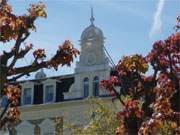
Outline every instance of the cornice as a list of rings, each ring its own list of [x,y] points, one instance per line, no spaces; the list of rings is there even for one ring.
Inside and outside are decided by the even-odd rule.
[[[86,104],[88,105],[89,104],[89,100],[88,99],[85,99],[81,100],[77,100],[71,101],[59,102],[46,104],[32,105],[18,107],[20,108],[20,112],[28,112],[35,111],[44,110],[48,110],[60,108],[67,108],[77,106],[86,105]],[[112,101],[112,97],[106,97],[104,98],[98,98],[98,100],[105,102],[107,102]]]

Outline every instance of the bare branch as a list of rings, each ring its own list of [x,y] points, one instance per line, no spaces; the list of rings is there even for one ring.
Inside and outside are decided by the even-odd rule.
[[[115,88],[113,86],[113,89],[112,89],[116,96],[118,98],[122,105],[125,105],[124,101],[121,99],[121,94],[117,92]]]
[[[8,67],[8,69],[14,68],[13,67],[17,61],[17,60],[22,58],[31,50],[29,49],[23,49],[25,50],[21,50],[18,54],[14,56],[14,58],[11,63]]]
[[[8,108],[10,103],[8,102],[5,107],[3,111],[0,116],[0,121],[2,119]]]
[[[14,75],[23,74],[21,73],[27,74],[31,72],[34,72],[42,68],[47,68],[48,64],[47,65],[48,61],[44,61],[40,63],[35,63],[30,65],[17,68],[14,68],[15,72]],[[8,72],[8,76],[11,76],[13,74],[9,73]]]
[[[23,73],[18,75],[14,77],[12,77],[12,78],[7,80],[7,82],[13,82],[22,77],[26,75],[29,76],[29,73]]]

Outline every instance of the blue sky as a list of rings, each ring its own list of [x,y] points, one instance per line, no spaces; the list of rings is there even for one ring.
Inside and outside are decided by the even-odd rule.
[[[152,44],[155,40],[164,39],[174,32],[173,27],[176,23],[176,18],[180,13],[180,0],[90,0],[40,0],[45,3],[48,16],[47,19],[38,19],[36,22],[37,32],[32,32],[31,35],[26,42],[34,44],[34,49],[39,48],[43,48],[46,50],[48,58],[54,54],[58,47],[63,41],[67,39],[71,40],[76,48],[80,49],[79,42],[81,34],[84,29],[90,25],[90,7],[94,7],[95,25],[103,31],[105,38],[106,36],[105,45],[113,59],[116,64],[123,55],[129,55],[137,53],[146,54],[151,50]],[[9,0],[9,2],[12,6],[15,13],[18,14],[24,14],[30,3],[37,3],[37,0]],[[70,68],[64,67],[65,68],[60,68],[57,72],[52,69],[45,71],[48,76],[60,75],[65,74],[73,73],[75,65],[75,61]],[[27,56],[17,64],[23,65],[31,62],[34,58],[30,55]],[[11,44],[5,45],[1,45],[0,53],[4,49],[10,48]],[[34,78],[34,74],[29,78]]]

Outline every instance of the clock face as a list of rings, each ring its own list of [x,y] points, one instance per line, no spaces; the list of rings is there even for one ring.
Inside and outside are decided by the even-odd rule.
[[[86,42],[86,47],[88,48],[92,46],[92,42]]]
[[[88,53],[87,56],[87,64],[89,65],[93,65],[94,63],[95,65],[96,55],[92,53]]]

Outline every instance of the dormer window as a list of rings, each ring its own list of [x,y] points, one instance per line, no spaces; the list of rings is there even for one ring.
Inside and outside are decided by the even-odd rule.
[[[32,104],[32,89],[30,88],[24,88],[23,91],[23,105],[27,105]]]
[[[54,101],[54,94],[55,96],[54,90],[54,86],[52,85],[46,85],[45,88],[45,103],[52,102]]]
[[[19,85],[21,85],[21,105],[29,105],[33,104],[33,100],[34,96],[33,98],[34,92],[34,83],[29,81],[26,82]]]
[[[44,81],[43,84],[43,99],[44,103],[52,103],[56,101],[56,80],[52,79],[48,79]]]

